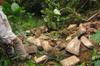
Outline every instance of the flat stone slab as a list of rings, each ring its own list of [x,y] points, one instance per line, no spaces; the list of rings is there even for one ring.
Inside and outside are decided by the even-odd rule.
[[[93,44],[88,40],[90,39],[88,39],[84,36],[82,36],[80,40],[81,40],[81,41],[84,45],[85,46],[88,48],[92,48],[93,46]]]
[[[70,56],[72,57],[69,57],[60,61],[61,65],[64,66],[73,66],[77,64],[79,61],[80,63],[80,59],[79,58],[75,56]]]

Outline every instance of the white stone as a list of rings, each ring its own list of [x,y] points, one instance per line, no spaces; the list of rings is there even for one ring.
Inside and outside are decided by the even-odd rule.
[[[48,59],[48,56],[46,55],[42,55],[44,56],[38,57],[40,58],[34,57],[35,62],[38,63],[39,63]]]

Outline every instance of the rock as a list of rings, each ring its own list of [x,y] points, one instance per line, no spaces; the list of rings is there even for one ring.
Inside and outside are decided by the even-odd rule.
[[[44,56],[38,57],[40,58],[34,57],[35,62],[38,63],[42,62],[48,59],[48,56],[46,55],[42,55]]]
[[[57,40],[56,43],[57,44],[56,47],[60,49],[64,49],[66,47],[67,43],[67,41],[65,40]]]
[[[30,32],[37,37],[38,37],[43,33],[47,32],[48,30],[49,29],[45,26],[42,26],[38,28],[31,29]]]
[[[39,38],[32,37],[28,37],[27,40],[28,42],[35,45],[39,47],[41,47],[41,39]]]
[[[48,40],[51,46],[54,47],[57,45],[56,42],[56,40],[50,40],[52,39]]]
[[[59,59],[64,58],[64,53],[62,52],[57,48],[52,48],[52,52],[51,50],[48,54],[48,56],[52,58],[52,57],[55,58]]]
[[[73,66],[77,64],[79,61],[80,63],[80,59],[75,56],[71,56],[71,57],[61,60],[60,62],[62,66]]]
[[[30,46],[25,46],[25,48],[28,54],[29,53],[30,54],[37,53],[37,47],[33,45],[28,45]]]
[[[61,29],[61,33],[67,36],[69,36],[76,33],[79,29],[77,26],[71,26],[73,27],[65,28],[62,30]]]
[[[80,34],[84,34],[86,31],[86,27],[82,24],[79,25],[79,30]]]
[[[44,51],[48,52],[52,50],[52,48],[54,47],[50,46],[50,44],[48,40],[42,40],[42,43],[41,44],[44,50]]]
[[[46,66],[57,66],[57,62],[53,61],[49,61],[49,63],[48,61]]]
[[[26,30],[26,32],[25,30],[26,36],[32,35],[31,34],[30,30]]]
[[[72,36],[68,36],[66,39],[66,41],[68,41],[72,39]]]
[[[80,40],[81,40],[81,41],[84,45],[85,46],[88,48],[92,48],[93,46],[93,44],[84,36],[82,36]]]
[[[43,33],[48,31],[48,28],[46,26],[42,26],[38,29],[41,29],[42,34]]]
[[[51,39],[49,37],[43,34],[42,34],[38,37],[41,39]]]
[[[70,29],[78,27],[77,26],[77,24],[72,24],[70,25],[69,25],[67,29]]]
[[[32,44],[34,44],[35,37],[30,36],[25,40],[28,42]]]
[[[78,55],[79,55],[80,48],[80,44],[81,44],[77,37],[76,37],[70,41],[67,45],[66,47],[66,51],[67,51],[73,54]]]

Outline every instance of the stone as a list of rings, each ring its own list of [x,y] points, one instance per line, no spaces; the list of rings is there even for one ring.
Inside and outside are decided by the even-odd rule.
[[[37,53],[37,49],[38,50],[36,46],[32,45],[27,45],[29,46],[25,46],[25,48],[28,54],[29,53],[30,54]]]
[[[78,27],[77,26],[77,24],[72,24],[70,25],[69,25],[67,29],[70,29]]]
[[[93,44],[84,36],[83,35],[80,39],[81,41],[84,45],[85,46],[88,48],[92,48],[93,46]]]
[[[45,49],[43,50],[47,52],[51,51],[53,47],[51,46],[48,40],[42,40],[42,44],[41,42],[42,48]]]
[[[31,36],[27,38],[27,41],[32,44],[37,45],[35,46],[41,47],[41,39],[39,38],[31,37]]]
[[[79,61],[80,63],[80,59],[79,58],[75,56],[70,56],[72,57],[69,57],[60,61],[61,65],[64,66],[73,66],[77,64]]]
[[[76,37],[70,41],[67,45],[65,49],[67,49],[65,50],[73,54],[78,55],[79,55],[80,49],[80,44],[81,44],[77,37]]]
[[[35,56],[34,59],[36,63],[39,63],[44,61],[48,59],[48,56],[46,55],[44,55],[38,58]]]
[[[80,34],[84,34],[86,31],[86,27],[82,24],[79,25],[79,30]]]

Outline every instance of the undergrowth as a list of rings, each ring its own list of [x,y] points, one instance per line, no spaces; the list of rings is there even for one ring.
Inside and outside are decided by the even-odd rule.
[[[55,0],[44,0],[45,4],[46,2],[47,7],[45,7],[42,11],[44,20],[47,26],[48,24],[48,27],[54,29],[58,29],[62,27],[62,25],[64,25],[69,22],[77,20],[81,20],[82,18],[81,14],[79,13],[77,9],[76,9],[79,4],[80,0],[65,0],[67,1],[63,0],[61,1],[57,0],[59,1]],[[38,18],[38,19],[34,17],[29,13],[26,12],[24,8],[25,7],[20,7],[15,1],[15,0],[14,1],[11,5],[11,2],[10,4],[7,2],[6,1],[4,7],[4,11],[8,17],[9,20],[11,25],[14,32],[17,33],[22,32],[27,30],[41,25],[43,21],[42,20]],[[13,63],[7,55],[3,52],[2,48],[0,48],[0,66],[10,66],[12,65],[9,65]],[[94,66],[99,66],[100,62],[100,60],[96,59],[99,58],[96,56],[100,56],[96,50],[94,49],[93,48],[92,55],[92,60],[94,61],[92,61],[94,64]],[[91,39],[99,43],[100,43],[100,38],[99,40],[100,35],[100,31],[95,34],[91,36]],[[33,64],[35,63],[31,60],[29,60],[25,62],[24,65],[25,66],[43,66],[45,65]],[[84,63],[83,63],[79,66],[84,66]],[[18,65],[13,65],[16,66]]]

